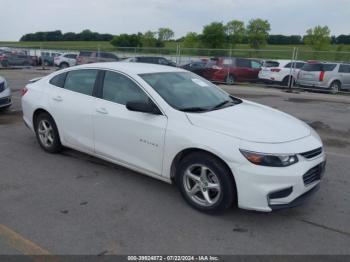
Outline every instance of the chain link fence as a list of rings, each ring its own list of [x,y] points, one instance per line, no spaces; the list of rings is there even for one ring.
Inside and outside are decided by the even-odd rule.
[[[251,49],[216,49],[184,48],[179,44],[172,48],[149,48],[129,47],[101,48],[101,45],[82,47],[76,46],[70,49],[64,48],[44,48],[39,44],[38,46],[22,47],[0,47],[0,50],[5,50],[23,53],[38,59],[38,64],[42,66],[53,66],[53,63],[49,64],[42,64],[44,57],[67,53],[72,53],[79,54],[80,51],[89,51],[95,53],[97,58],[96,61],[104,61],[102,54],[108,52],[112,53],[122,60],[138,57],[162,57],[173,62],[178,66],[194,72],[216,83],[225,84],[256,85],[260,86],[282,88],[291,91],[297,89],[317,91],[323,91],[335,93],[350,93],[350,52],[340,51],[315,51],[307,50],[301,47],[297,47],[286,49],[261,49],[257,50]],[[309,81],[303,81],[302,86],[299,82],[300,74],[300,70],[303,64],[308,63],[316,63],[316,61],[323,62],[336,65],[333,71],[325,71],[320,68],[320,72],[305,74],[301,76],[310,77]],[[337,89],[332,88],[333,83],[338,83]]]

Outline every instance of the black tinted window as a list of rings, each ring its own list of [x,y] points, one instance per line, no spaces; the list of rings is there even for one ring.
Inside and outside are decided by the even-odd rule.
[[[104,52],[100,53],[100,57],[105,58],[113,59],[117,59],[117,58],[114,54],[110,53],[102,53]]]
[[[298,62],[296,64],[296,68],[298,69],[302,68],[305,64],[306,63]]]
[[[58,87],[63,87],[66,76],[66,73],[62,73],[62,74],[57,75],[50,80],[49,83]]]
[[[138,57],[138,62],[149,63],[154,63],[154,60],[156,60],[152,57]]]
[[[90,57],[92,54],[92,52],[88,51],[81,51],[79,55],[80,56]]]
[[[64,86],[65,89],[73,91],[79,93],[87,95],[92,95],[95,82],[97,74],[97,70],[75,70],[77,71],[72,71],[67,74],[66,80]]]
[[[302,68],[302,70],[311,72],[312,71],[322,71],[323,69],[323,65],[321,64],[312,63],[309,63],[305,64]]]
[[[106,71],[103,86],[103,93],[102,98],[109,101],[124,105],[128,102],[135,101],[148,101],[149,99],[143,90],[141,90],[139,86],[131,80],[125,76],[114,72]]]
[[[249,65],[251,65],[251,61],[246,59],[237,59],[236,62],[237,67],[243,67],[248,68],[252,67]]]
[[[264,63],[264,67],[278,67],[279,66],[279,62],[275,61],[265,61]]]
[[[68,54],[64,56],[67,58],[76,59],[77,55],[73,54]]]
[[[339,72],[342,73],[350,73],[350,65],[348,65],[342,64],[341,66],[340,64]]]
[[[324,64],[323,67],[323,71],[333,71],[335,69],[336,65],[337,64]]]

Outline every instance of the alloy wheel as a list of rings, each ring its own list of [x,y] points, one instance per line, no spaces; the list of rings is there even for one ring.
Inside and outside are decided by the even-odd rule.
[[[54,135],[53,128],[49,121],[43,119],[43,120],[40,121],[38,125],[38,133],[40,141],[41,142],[43,146],[47,148],[52,146],[54,142]]]
[[[219,201],[221,194],[221,186],[218,178],[216,174],[207,167],[203,165],[199,164],[197,165],[193,165],[188,167],[184,174],[183,179],[184,186],[186,193],[190,199],[199,205],[205,207],[209,207],[215,205]]]

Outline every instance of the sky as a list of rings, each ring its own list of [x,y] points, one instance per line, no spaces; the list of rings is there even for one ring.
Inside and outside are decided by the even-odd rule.
[[[201,32],[204,25],[216,21],[225,23],[231,20],[240,20],[246,23],[253,18],[267,19],[271,25],[271,34],[283,34],[287,35],[296,34],[303,35],[307,29],[319,25],[328,25],[333,35],[350,34],[350,0],[0,0],[1,19],[0,24],[0,41],[17,41],[23,34],[40,31],[62,30],[62,32],[80,32],[86,28],[100,33],[108,33],[115,34],[144,32],[148,30],[156,31],[161,27],[169,27],[174,31],[176,38],[183,36],[189,31]]]

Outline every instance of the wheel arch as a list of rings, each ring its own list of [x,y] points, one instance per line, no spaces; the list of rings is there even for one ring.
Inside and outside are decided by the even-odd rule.
[[[36,127],[36,123],[37,117],[38,117],[40,113],[45,113],[49,115],[51,117],[55,124],[56,125],[59,136],[60,141],[62,142],[62,138],[61,134],[60,129],[58,126],[56,121],[51,113],[47,110],[41,107],[34,110],[32,120],[34,132],[37,132],[35,131]]]
[[[170,173],[170,177],[173,182],[174,182],[175,177],[177,169],[178,164],[187,156],[191,154],[197,153],[202,152],[200,153],[204,153],[215,158],[221,162],[232,176],[233,180],[235,180],[234,175],[229,167],[229,166],[222,158],[215,154],[204,149],[193,147],[189,148],[187,148],[182,150],[178,153],[176,155],[171,163]]]
[[[220,162],[223,164],[223,165],[227,170],[231,176],[233,185],[235,189],[235,193],[236,205],[238,202],[238,193],[236,181],[234,175],[231,170],[229,166],[222,158],[215,154],[204,149],[193,147],[189,148],[184,149],[178,153],[177,154],[174,158],[171,164],[170,173],[170,178],[172,183],[175,184],[175,178],[177,170],[177,168],[180,162],[187,156],[194,153],[199,152],[204,153],[210,156],[215,158]]]

